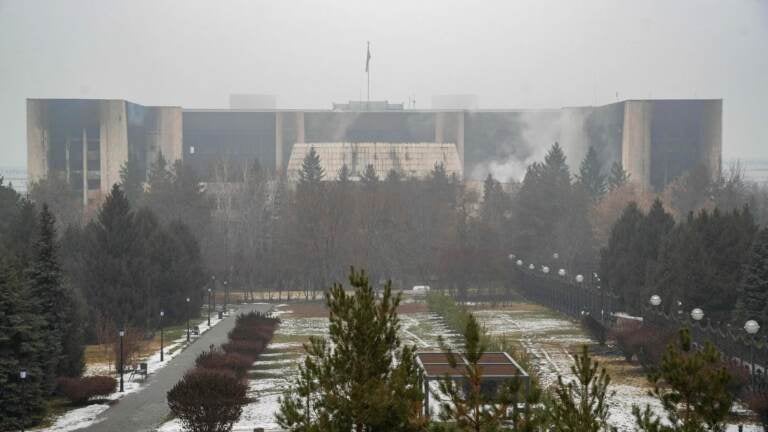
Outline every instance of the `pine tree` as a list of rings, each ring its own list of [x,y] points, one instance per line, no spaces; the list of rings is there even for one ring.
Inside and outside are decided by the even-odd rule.
[[[326,294],[326,304],[330,312],[329,339],[314,337],[304,346],[308,353],[295,384],[282,396],[277,420],[280,426],[292,431],[344,431],[395,430],[402,431],[419,430],[422,426],[419,414],[422,400],[421,382],[414,359],[414,347],[401,347],[399,332],[400,325],[396,310],[401,296],[393,296],[391,283],[387,283],[378,299],[364,272],[357,272],[353,269],[348,277],[355,294],[348,294],[342,285],[337,283]]]
[[[574,258],[557,249],[564,244],[574,244],[567,228],[569,214],[573,211],[570,207],[573,191],[570,179],[570,171],[561,147],[555,142],[545,157],[544,163],[535,163],[529,166],[517,197],[515,218],[518,227],[514,242],[514,252],[529,262],[549,262],[553,253],[558,252],[566,263]]]
[[[571,370],[576,379],[565,383],[562,376],[558,376],[550,411],[555,430],[566,432],[597,432],[615,430],[608,425],[609,409],[608,402],[613,393],[608,391],[610,377],[604,367],[600,367],[598,362],[590,357],[588,348],[585,344],[581,349],[581,353],[574,356],[574,363]]]
[[[131,155],[125,163],[121,166],[120,173],[120,180],[121,186],[129,201],[135,206],[139,206],[144,192],[144,184],[147,180],[146,173],[140,168],[139,163],[135,156]],[[165,162],[163,158],[162,165],[164,166]]]
[[[0,257],[0,430],[4,431],[20,429],[20,425],[29,426],[39,423],[45,415],[46,406],[44,397],[47,393],[48,384],[46,374],[46,356],[48,352],[45,335],[46,324],[39,313],[33,297],[25,290],[20,276],[4,257]],[[20,378],[20,369],[27,369],[27,378],[22,382]]]
[[[373,165],[371,164],[367,164],[360,181],[362,185],[365,190],[371,191],[375,188],[379,181],[378,175]]]
[[[612,164],[610,172],[607,181],[608,189],[612,191],[613,190],[629,182],[630,176],[623,168],[621,163],[617,161]]]
[[[612,291],[621,297],[625,307],[632,311],[641,305],[637,303],[637,291],[641,286],[645,267],[642,261],[641,252],[638,247],[640,227],[645,218],[635,202],[630,202],[612,228],[607,247],[601,251],[600,275],[604,284]]]
[[[337,176],[337,181],[341,183],[345,183],[350,181],[350,179],[351,173],[346,163],[345,162],[339,170]]]
[[[594,148],[590,146],[587,153],[580,166],[578,175],[576,176],[578,180],[588,192],[592,199],[596,200],[602,197],[606,191],[606,177],[602,171],[602,165]]]
[[[79,322],[77,318],[77,304],[72,292],[63,283],[63,277],[58,255],[58,245],[56,240],[55,219],[44,203],[40,213],[39,231],[34,248],[34,255],[26,272],[30,291],[35,299],[42,317],[47,322],[44,334],[46,349],[44,370],[47,389],[50,393],[54,388],[56,377],[62,375],[78,375],[82,370],[82,345],[78,356],[76,351],[79,337]],[[76,353],[64,353],[65,340],[68,344],[68,348]],[[75,354],[76,358],[69,359],[67,354]]]
[[[651,394],[659,400],[665,412],[665,416],[663,420],[647,406],[642,410],[637,406],[633,406],[633,413],[636,419],[638,430],[646,432],[677,432],[720,431],[724,430],[724,422],[730,411],[734,399],[728,388],[731,378],[722,361],[719,352],[708,342],[702,351],[692,348],[690,335],[687,329],[682,329],[677,342],[669,345],[663,356],[659,369],[649,376],[650,383],[653,387]]]
[[[301,169],[299,172],[299,180],[300,184],[304,184],[311,183],[309,184],[319,183],[324,178],[325,174],[324,170],[322,167],[320,158],[314,147],[310,147],[310,151],[306,155],[303,160]]]
[[[483,388],[484,380],[483,366],[479,363],[487,349],[482,337],[483,331],[473,314],[467,314],[466,325],[463,332],[464,342],[463,354],[467,361],[465,365],[459,365],[457,359],[458,355],[440,339],[441,348],[452,368],[462,370],[462,381],[458,382],[448,377],[439,381],[439,393],[434,394],[436,398],[444,397],[448,398],[440,403],[441,411],[439,416],[442,421],[454,423],[459,430],[473,432],[508,430],[505,426],[511,421],[514,431],[523,432],[543,430],[543,426],[547,423],[547,417],[544,411],[535,407],[540,404],[540,390],[534,386],[527,394],[522,381],[518,379],[511,379],[498,384],[495,392],[491,393]],[[525,402],[526,406],[524,410],[517,409],[518,404]],[[508,418],[509,408],[514,408],[512,419]]]
[[[744,269],[739,289],[739,296],[737,306],[734,312],[734,319],[742,320],[755,319],[762,325],[768,325],[768,290],[765,289],[768,285],[768,228],[763,228],[756,236],[752,244]]]

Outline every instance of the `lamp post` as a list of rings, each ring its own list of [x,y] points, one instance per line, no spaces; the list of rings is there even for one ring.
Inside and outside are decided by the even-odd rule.
[[[160,331],[161,335],[160,344],[160,361],[163,362],[164,360],[164,331],[163,324],[164,312],[162,309],[160,312]]]
[[[211,320],[210,322],[211,312],[211,302],[212,292],[211,288],[208,288],[208,312],[207,323],[210,328],[211,324]]]
[[[21,381],[21,399],[23,410],[20,426],[21,432],[24,432],[24,425],[26,413],[25,389],[25,384],[27,376],[27,370],[23,368],[19,370],[19,377]]]
[[[559,258],[559,253],[555,252],[552,256],[554,260],[558,260]]]
[[[558,270],[558,275],[562,277],[565,277],[566,275],[566,270],[562,268]]]
[[[760,330],[760,325],[754,320],[748,320],[744,326],[745,331],[750,335],[752,339],[750,345],[750,368],[751,382],[754,386],[755,363],[754,354],[755,334]]]
[[[551,269],[547,266],[543,266],[542,268],[542,272],[545,274],[549,274],[550,270]]]
[[[535,265],[533,264],[529,264],[529,267],[528,265],[529,270],[535,270]]]
[[[229,300],[228,297],[229,293],[228,288],[228,281],[224,280],[226,281],[223,281],[224,289],[224,311],[225,315],[228,309],[228,304]]]
[[[516,264],[518,267],[522,267],[523,263],[524,262],[520,259],[519,258],[516,262]]]
[[[186,302],[187,308],[186,306],[187,312],[187,342],[191,341],[190,340],[190,309],[189,311],[190,303],[190,298],[188,297],[186,298]]]
[[[124,392],[124,381],[123,377],[124,369],[124,364],[123,341],[125,333],[124,329],[119,331],[120,343],[120,368],[119,366],[120,372],[120,392]]]

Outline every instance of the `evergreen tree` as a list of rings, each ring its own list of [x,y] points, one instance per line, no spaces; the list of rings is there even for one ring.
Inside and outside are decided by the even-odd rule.
[[[740,320],[755,319],[762,325],[768,324],[768,290],[765,289],[768,285],[768,228],[763,228],[755,237],[748,256],[743,273],[743,277],[739,289],[739,297],[733,318]]]
[[[546,155],[544,163],[535,163],[529,166],[517,197],[515,220],[518,228],[514,241],[514,252],[523,257],[528,262],[548,262],[556,251],[560,253],[563,261],[569,263],[575,257],[566,255],[557,249],[564,244],[570,245],[574,243],[570,237],[571,233],[567,228],[569,214],[573,211],[570,207],[573,189],[570,180],[570,172],[563,152],[559,144],[555,143]]]
[[[129,201],[135,206],[139,206],[144,192],[144,184],[147,180],[146,173],[140,168],[139,163],[135,156],[130,155],[127,161],[121,166],[120,173],[120,184]],[[162,159],[161,167],[165,168],[165,160]],[[159,157],[162,158],[162,153]]]
[[[337,181],[344,183],[349,182],[350,180],[351,173],[346,163],[345,162],[339,170],[337,176]]]
[[[439,393],[434,394],[436,398],[445,395],[448,399],[440,403],[441,411],[439,416],[442,421],[454,423],[459,430],[470,432],[486,432],[504,430],[512,430],[519,432],[528,432],[543,430],[547,423],[546,411],[536,407],[541,403],[541,391],[534,386],[525,396],[526,391],[521,380],[513,378],[499,384],[493,393],[483,387],[484,379],[483,367],[480,362],[486,350],[482,337],[482,329],[473,314],[467,314],[466,325],[463,333],[464,341],[464,356],[467,362],[459,367],[457,360],[457,355],[440,339],[441,348],[445,354],[451,367],[462,371],[462,381],[458,382],[448,377],[439,381]],[[512,419],[507,418],[510,408],[514,408]],[[525,409],[518,409],[519,403],[525,403]],[[510,424],[511,419],[513,429],[504,427]]]
[[[364,189],[370,191],[378,184],[379,178],[377,172],[372,164],[368,164],[365,169],[361,178],[361,183]]]
[[[660,401],[665,413],[663,420],[647,406],[641,411],[637,405],[632,408],[640,431],[649,432],[677,432],[724,431],[724,422],[730,411],[734,398],[728,389],[731,378],[723,363],[717,350],[708,342],[702,350],[693,349],[688,329],[682,329],[677,342],[669,345],[663,356],[659,369],[648,376],[653,389],[651,394]]]
[[[614,394],[608,391],[610,377],[605,368],[601,368],[598,362],[591,359],[587,345],[581,348],[581,353],[574,356],[574,363],[571,370],[576,379],[565,383],[562,376],[558,376],[550,411],[555,430],[566,432],[597,432],[615,430],[608,425],[609,409],[608,400]]]
[[[39,232],[34,247],[34,255],[26,272],[26,276],[32,296],[36,300],[39,311],[46,324],[44,334],[46,349],[44,371],[48,391],[53,392],[56,377],[60,375],[78,375],[82,370],[82,351],[71,360],[63,350],[64,341],[69,342],[69,349],[77,349],[78,336],[77,303],[70,289],[63,284],[63,276],[58,254],[58,245],[56,240],[55,219],[44,203],[40,213]]]
[[[301,169],[299,172],[299,181],[301,184],[312,183],[319,183],[324,178],[325,174],[324,169],[322,168],[319,154],[315,151],[314,147],[310,147],[310,151],[306,155],[303,160]]]
[[[578,175],[576,176],[578,180],[588,192],[592,199],[596,200],[602,197],[606,191],[606,177],[602,171],[602,165],[594,148],[590,146],[586,155],[580,166]]]
[[[608,189],[612,191],[613,190],[629,182],[630,176],[624,169],[621,163],[617,161],[612,164],[610,172],[607,181]]]
[[[300,368],[299,376],[293,386],[281,399],[277,420],[281,427],[294,431],[402,431],[419,430],[422,426],[420,415],[422,396],[421,389],[422,385],[414,358],[415,347],[401,347],[397,312],[400,296],[393,296],[391,283],[387,283],[378,299],[364,272],[357,272],[352,269],[349,280],[355,294],[349,295],[342,285],[337,283],[325,294],[330,316],[328,339],[313,336],[305,347],[308,354]]]
[[[6,258],[0,256],[0,430],[5,431],[20,429],[20,425],[29,426],[39,423],[45,415],[45,398],[47,394],[48,384],[46,374],[48,350],[46,346],[46,323],[38,312],[38,308],[29,292],[24,290],[22,278]],[[27,378],[22,382],[19,375],[22,368],[27,370]]]
[[[600,274],[606,287],[621,297],[625,307],[632,311],[639,307],[637,290],[642,286],[642,277],[645,267],[641,257],[641,251],[637,246],[640,240],[638,236],[645,217],[635,202],[631,202],[624,210],[612,228],[608,244],[601,252]]]

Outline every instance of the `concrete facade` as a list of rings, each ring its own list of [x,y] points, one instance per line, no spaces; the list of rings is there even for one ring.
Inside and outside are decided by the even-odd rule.
[[[542,159],[544,152],[557,140],[563,148],[574,170],[590,145],[596,149],[606,170],[613,162],[621,162],[632,180],[648,190],[659,190],[676,177],[699,166],[704,166],[714,177],[720,174],[722,143],[722,100],[632,100],[596,107],[574,107],[550,110],[411,109],[384,101],[338,103],[328,110],[224,109],[183,109],[179,107],[148,107],[121,100],[29,99],[27,104],[28,172],[31,181],[54,175],[62,177],[82,193],[85,205],[98,201],[119,179],[120,167],[131,157],[147,172],[160,152],[171,162],[180,159],[197,171],[204,180],[210,180],[217,164],[246,164],[258,159],[262,166],[286,173],[304,144],[314,146],[322,155],[324,146],[329,146],[329,154],[338,154],[340,147],[386,146],[398,154],[400,145],[422,147],[427,154],[432,145],[453,147],[458,166],[454,169],[468,181],[482,180],[489,173],[507,172],[512,179],[520,180],[527,164]],[[424,166],[410,169],[420,173],[433,169],[432,158],[427,157]]]

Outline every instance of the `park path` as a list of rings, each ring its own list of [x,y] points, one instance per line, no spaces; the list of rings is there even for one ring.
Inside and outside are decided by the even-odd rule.
[[[193,367],[197,356],[202,352],[209,349],[211,344],[217,345],[226,341],[228,332],[234,327],[236,313],[246,313],[250,311],[268,312],[273,306],[266,304],[247,304],[240,306],[237,312],[232,314],[203,334],[182,352],[177,355],[163,367],[148,377],[147,382],[141,390],[127,395],[116,404],[98,416],[94,425],[78,430],[85,432],[136,432],[153,431],[169,418],[170,412],[166,400],[166,394],[182,377],[186,371]]]

